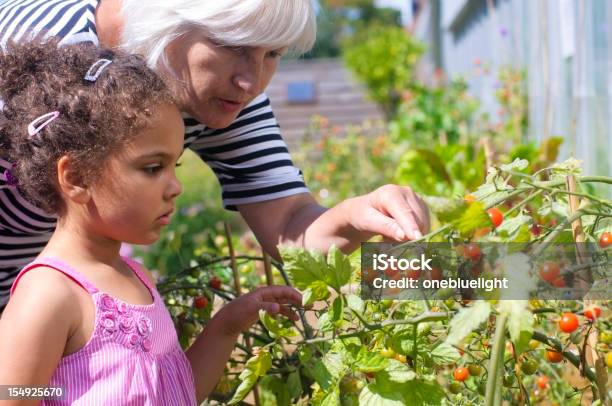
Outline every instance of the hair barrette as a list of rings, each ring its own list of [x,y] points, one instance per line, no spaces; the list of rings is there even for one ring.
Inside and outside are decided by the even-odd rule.
[[[44,114],[38,117],[28,124],[28,136],[31,138],[39,138],[38,133],[46,126],[58,117],[60,113],[58,111],[54,111],[49,113]],[[43,122],[43,120],[47,120]]]
[[[86,73],[84,79],[91,82],[95,82],[103,71],[112,61],[108,59],[100,59],[95,62],[91,66]]]

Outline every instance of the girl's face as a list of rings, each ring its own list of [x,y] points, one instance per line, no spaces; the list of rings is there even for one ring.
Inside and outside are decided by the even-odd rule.
[[[179,79],[170,79],[176,82],[172,87],[181,109],[207,126],[213,128],[224,128],[229,126],[245,106],[264,91],[276,70],[281,56],[286,52],[286,48],[276,49],[256,47],[230,47],[217,45],[195,30],[179,38],[167,47],[167,57],[170,67]]]
[[[113,155],[105,165],[103,175],[91,188],[91,199],[88,205],[88,215],[92,220],[92,226],[97,234],[114,240],[138,244],[151,244],[159,238],[161,228],[169,223],[170,217],[174,209],[175,200],[181,191],[181,185],[176,177],[175,170],[177,162],[183,151],[184,125],[179,111],[174,105],[163,105],[154,109],[150,125],[135,136],[124,148]]]

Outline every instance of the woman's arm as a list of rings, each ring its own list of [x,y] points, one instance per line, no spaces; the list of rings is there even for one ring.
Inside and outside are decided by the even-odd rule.
[[[38,268],[27,273],[20,279],[19,284],[0,319],[0,384],[7,385],[47,386],[62,357],[67,342],[75,322],[75,306],[74,293],[67,285],[67,281],[55,270]],[[16,400],[14,401],[0,401],[0,405],[37,405],[39,400]]]
[[[197,402],[202,403],[211,393],[224,371],[225,365],[230,357],[237,339],[241,332],[246,330],[259,319],[259,310],[264,310],[273,315],[281,314],[294,320],[299,319],[295,313],[283,305],[290,304],[297,306],[301,306],[301,294],[294,289],[284,286],[271,286],[257,289],[245,295],[239,297],[225,306],[210,320],[205,329],[185,353],[191,365],[195,381]]]
[[[375,235],[380,235],[395,241],[404,241],[420,238],[429,228],[429,214],[427,206],[410,188],[393,185],[385,185],[368,194],[345,200],[332,208],[327,209],[317,204],[312,195],[307,193],[259,203],[240,205],[238,209],[249,225],[266,251],[279,260],[277,245],[293,245],[326,252],[333,244],[345,252],[350,252],[356,249],[360,243],[368,240]]]

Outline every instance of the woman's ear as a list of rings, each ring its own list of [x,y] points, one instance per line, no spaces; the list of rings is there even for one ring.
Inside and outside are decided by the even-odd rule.
[[[90,192],[81,175],[75,170],[69,157],[67,156],[62,156],[57,163],[57,169],[58,183],[62,194],[68,199],[78,204],[87,204],[91,198]]]

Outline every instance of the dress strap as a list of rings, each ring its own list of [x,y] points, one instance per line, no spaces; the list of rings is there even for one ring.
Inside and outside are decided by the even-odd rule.
[[[156,290],[156,286],[152,285],[150,281],[144,273],[142,269],[142,265],[138,262],[130,258],[126,257],[122,257],[123,261],[130,267],[141,281],[150,291],[152,295]]]
[[[52,268],[64,274],[73,280],[91,294],[98,292],[99,290],[80,273],[64,262],[58,259],[50,257],[43,257],[25,266],[19,273],[14,281],[10,291],[11,296],[13,294],[21,277],[27,272],[38,267],[47,267]]]

